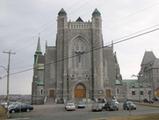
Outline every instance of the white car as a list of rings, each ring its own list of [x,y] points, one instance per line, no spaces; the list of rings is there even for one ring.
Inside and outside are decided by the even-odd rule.
[[[102,111],[103,109],[103,104],[102,103],[98,103],[96,102],[92,104],[92,112],[97,111]]]
[[[67,104],[66,102],[65,109],[65,110],[70,111],[75,111],[76,107],[74,103],[72,102],[68,102]]]
[[[81,101],[77,104],[77,108],[85,108],[86,107],[86,103],[85,103]]]
[[[117,99],[112,99],[112,103],[113,102],[118,105],[119,105],[119,101],[118,103]]]

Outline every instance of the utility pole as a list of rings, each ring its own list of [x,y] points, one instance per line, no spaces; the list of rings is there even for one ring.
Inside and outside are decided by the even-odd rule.
[[[3,51],[3,53],[8,54],[8,61],[7,74],[7,108],[9,105],[9,84],[10,70],[10,59],[11,55],[14,55],[15,53],[16,52],[12,52],[11,50],[9,51]],[[8,110],[8,114],[9,116],[9,112]]]

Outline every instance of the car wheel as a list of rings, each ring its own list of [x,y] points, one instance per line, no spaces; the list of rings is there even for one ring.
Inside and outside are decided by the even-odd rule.
[[[11,113],[15,113],[15,110],[11,110]]]
[[[28,112],[30,112],[30,109],[25,110]]]

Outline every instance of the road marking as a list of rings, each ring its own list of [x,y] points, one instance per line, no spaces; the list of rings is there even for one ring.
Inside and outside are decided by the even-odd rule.
[[[106,118],[92,118],[94,119],[89,119],[92,120],[109,120]]]
[[[15,119],[6,119],[9,120],[29,120],[31,118],[17,118]]]

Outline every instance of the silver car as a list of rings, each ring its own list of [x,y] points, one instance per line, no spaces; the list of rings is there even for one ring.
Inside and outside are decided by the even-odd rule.
[[[98,103],[96,102],[92,104],[92,111],[102,111],[103,109],[103,104],[102,103]]]

